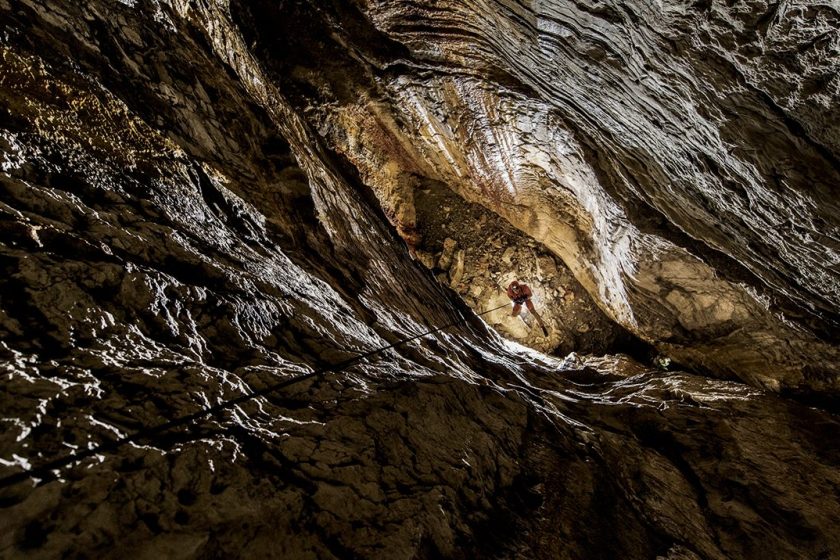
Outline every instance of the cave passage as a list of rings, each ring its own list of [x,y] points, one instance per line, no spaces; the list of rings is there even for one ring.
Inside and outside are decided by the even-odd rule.
[[[838,12],[824,3],[612,0],[561,2],[450,0],[216,0],[212,2],[6,0],[0,4],[0,522],[0,557],[66,558],[513,559],[813,560],[840,557],[840,421],[832,404],[840,394],[838,166]],[[514,277],[528,284],[549,332],[513,316],[504,289]]]

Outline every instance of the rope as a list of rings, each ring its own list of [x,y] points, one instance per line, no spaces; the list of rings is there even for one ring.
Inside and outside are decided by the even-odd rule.
[[[62,468],[70,464],[101,453],[112,452],[129,443],[155,435],[192,422],[203,417],[269,394],[297,383],[333,372],[339,372],[356,363],[367,358],[411,341],[421,338],[467,321],[471,317],[462,317],[461,319],[431,330],[364,353],[332,365],[292,378],[281,381],[263,388],[174,419],[155,426],[141,429],[134,433],[115,440],[50,461],[43,464],[5,477],[0,480],[0,489],[19,483],[29,478],[42,478],[53,470]],[[475,315],[479,317],[507,306],[508,303]]]

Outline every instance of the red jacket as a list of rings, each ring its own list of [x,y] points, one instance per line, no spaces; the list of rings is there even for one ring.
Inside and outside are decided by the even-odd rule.
[[[532,296],[532,292],[528,285],[520,282],[518,285],[519,289],[518,293],[513,293],[513,282],[507,287],[507,294],[510,299],[518,303],[521,303],[528,299]]]

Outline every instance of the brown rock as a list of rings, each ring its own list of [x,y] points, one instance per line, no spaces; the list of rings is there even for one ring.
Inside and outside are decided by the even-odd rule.
[[[0,556],[12,558],[667,558],[828,558],[840,555],[838,420],[830,410],[836,383],[836,207],[831,186],[837,182],[836,9],[817,3],[605,2],[488,4],[472,2],[134,2],[18,0],[0,3],[5,29],[0,50],[0,412],[0,478],[96,449],[23,482],[0,481]],[[502,247],[528,247],[534,253],[503,273],[529,278],[556,339],[533,343],[604,349],[619,338],[614,319],[657,345],[662,355],[736,381],[654,368],[626,357],[573,355],[563,361],[507,343],[474,317],[454,293],[411,260],[397,230],[411,224],[423,231],[421,251],[449,250],[448,272],[463,258],[462,284],[480,288],[479,310],[509,303],[500,289]],[[562,332],[549,295],[563,286],[571,296]],[[798,388],[801,402],[752,387]],[[508,305],[484,319],[511,323]],[[179,417],[189,420],[159,432],[149,429]],[[590,339],[573,338],[585,320]]]

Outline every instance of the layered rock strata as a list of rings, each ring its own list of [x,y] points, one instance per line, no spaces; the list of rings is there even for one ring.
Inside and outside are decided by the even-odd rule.
[[[415,235],[414,191],[426,178],[440,182],[469,201],[482,204],[555,253],[608,315],[667,355],[695,369],[776,390],[838,391],[838,207],[833,191],[840,179],[837,108],[840,97],[839,12],[829,3],[615,2],[379,2],[372,0],[353,6],[329,1],[316,7],[253,2],[238,7],[244,30],[259,57],[290,90],[290,98],[373,187],[393,221],[410,243]],[[313,53],[328,53],[328,63]]]
[[[840,553],[837,417],[739,383],[680,373],[664,374],[621,359],[559,361],[502,340],[410,255],[388,220],[397,215],[380,207],[382,183],[339,153],[331,131],[315,132],[325,108],[302,109],[299,77],[307,68],[265,68],[252,53],[253,30],[239,3],[71,2],[0,1],[3,28],[0,75],[0,253],[1,477],[85,449],[463,318],[458,326],[372,356],[344,371],[328,373],[32,481],[0,488],[0,556],[10,558],[160,557],[393,558],[829,558]],[[370,36],[360,12],[341,27]],[[282,3],[277,6],[328,15],[323,5]],[[324,48],[310,53],[326,65],[334,62],[324,34]],[[304,47],[309,27],[295,30]]]

